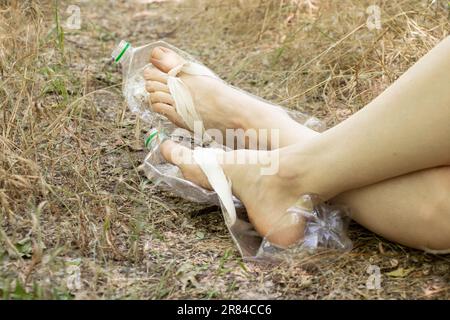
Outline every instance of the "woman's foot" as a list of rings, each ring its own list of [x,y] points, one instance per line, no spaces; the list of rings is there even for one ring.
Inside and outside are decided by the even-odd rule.
[[[202,118],[206,129],[218,129],[224,134],[226,129],[261,130],[269,130],[294,127],[294,124],[298,125],[283,109],[260,100],[231,87],[220,80],[205,76],[198,76],[181,73],[179,76],[187,86],[193,98],[195,108]],[[176,125],[186,128],[182,118],[176,112],[173,99],[170,94],[167,84],[168,77],[167,72],[184,62],[183,58],[173,51],[163,47],[156,47],[152,52],[150,61],[157,68],[147,69],[145,73],[146,89],[150,94],[153,110],[164,115]],[[266,132],[268,148],[272,145],[283,145],[284,136],[280,137],[281,141],[271,142],[271,132]],[[282,134],[288,136],[295,133],[286,129]],[[256,135],[260,134],[256,130]],[[292,137],[288,138],[292,141]]]
[[[240,199],[246,208],[249,219],[259,233],[267,238],[273,243],[285,247],[297,242],[303,237],[304,225],[302,221],[289,226],[276,227],[286,213],[287,209],[294,205],[301,195],[300,186],[296,187],[296,182],[289,178],[280,177],[275,171],[273,175],[262,175],[261,172],[266,168],[268,163],[275,163],[279,156],[278,152],[271,151],[237,150],[224,153],[218,160],[222,167],[227,178],[231,181],[233,194]],[[180,168],[184,177],[202,187],[211,189],[209,182],[201,169],[193,160],[192,150],[182,146],[172,141],[168,140],[161,145],[161,152],[164,158]]]
[[[233,194],[239,198],[245,206],[250,220],[260,234],[267,237],[273,243],[283,246],[287,246],[296,242],[303,237],[304,226],[302,221],[289,227],[276,227],[281,218],[286,215],[286,210],[295,204],[304,190],[297,183],[297,175],[285,174],[286,169],[281,169],[281,176],[277,171],[270,175],[261,175],[264,166],[260,161],[255,163],[254,159],[260,159],[264,153],[264,164],[279,161],[279,153],[271,151],[238,150],[225,153],[221,163],[225,174],[232,183]],[[218,129],[225,133],[225,129],[261,130],[277,130],[280,135],[278,145],[285,146],[293,143],[293,139],[299,140],[314,136],[315,132],[298,124],[281,108],[267,103],[233,88],[219,80],[204,76],[181,74],[180,77],[190,90],[196,108],[203,120],[206,129]],[[178,126],[186,128],[181,117],[177,114],[167,85],[168,73],[171,69],[183,63],[183,59],[170,49],[159,47],[152,51],[151,62],[156,68],[145,70],[146,88],[149,92],[153,110],[162,114]],[[171,141],[166,141],[161,147],[161,151],[166,160],[180,167],[185,178],[205,188],[212,188],[200,167],[192,161],[186,161],[186,157],[192,159],[192,151]],[[268,141],[270,149],[272,141]]]

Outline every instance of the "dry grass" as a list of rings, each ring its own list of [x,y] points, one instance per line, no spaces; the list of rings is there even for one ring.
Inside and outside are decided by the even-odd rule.
[[[272,267],[242,263],[215,208],[203,208],[162,193],[138,173],[136,169],[144,157],[141,140],[146,127],[127,111],[120,93],[120,73],[107,59],[111,49],[121,37],[140,44],[162,38],[195,55],[232,83],[275,102],[313,114],[332,125],[343,120],[373,98],[449,32],[449,15],[441,0],[436,8],[427,1],[382,1],[382,30],[368,30],[365,25],[368,0],[316,1],[316,7],[307,7],[302,0],[190,1],[136,4],[131,1],[117,1],[113,11],[107,1],[80,2],[83,22],[81,30],[63,29],[67,6],[77,1],[60,1],[57,9],[53,1],[0,1],[0,242],[0,295],[6,298],[175,298],[188,297],[211,298],[339,298],[450,298],[449,256],[432,256],[388,242],[355,225],[350,230],[356,249],[344,256],[313,257],[295,264]],[[382,275],[382,290],[367,290],[368,265],[379,265]],[[70,282],[77,270],[81,270],[81,286]],[[400,268],[408,270],[397,277],[387,274]]]

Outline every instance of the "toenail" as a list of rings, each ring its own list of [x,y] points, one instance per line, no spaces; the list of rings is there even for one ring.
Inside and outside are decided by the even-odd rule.
[[[154,59],[158,59],[163,53],[164,55],[164,51],[159,47],[157,47],[153,49],[152,54],[152,58]]]

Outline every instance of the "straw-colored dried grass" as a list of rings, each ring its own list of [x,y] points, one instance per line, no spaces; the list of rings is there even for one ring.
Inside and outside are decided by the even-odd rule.
[[[433,7],[430,1],[381,1],[382,30],[368,30],[366,8],[373,2],[352,0],[334,1],[274,0],[157,2],[144,5],[122,0],[111,10],[107,1],[80,2],[83,24],[80,30],[64,30],[65,10],[72,1],[60,1],[57,9],[52,1],[0,1],[0,295],[5,298],[177,298],[181,297],[264,298],[449,298],[448,256],[435,257],[390,243],[356,226],[350,229],[356,247],[350,254],[336,257],[312,257],[306,261],[272,268],[251,264],[244,267],[215,208],[202,208],[159,191],[136,171],[144,155],[141,140],[146,127],[127,111],[120,92],[120,73],[106,58],[121,37],[140,45],[161,38],[190,52],[235,85],[276,102],[317,116],[332,125],[344,119],[370,101],[449,32],[448,12],[443,6]],[[369,290],[365,287],[368,265],[378,265],[383,275],[382,290]],[[404,277],[390,277],[386,273],[401,267],[408,270]],[[73,283],[74,270],[80,272],[80,283]]]

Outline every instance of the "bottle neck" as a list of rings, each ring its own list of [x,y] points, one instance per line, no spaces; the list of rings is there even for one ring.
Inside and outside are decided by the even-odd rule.
[[[122,64],[129,59],[130,55],[131,55],[132,49],[131,45],[127,42],[123,40],[122,40],[119,45],[115,48],[111,56],[116,63],[120,63]]]

